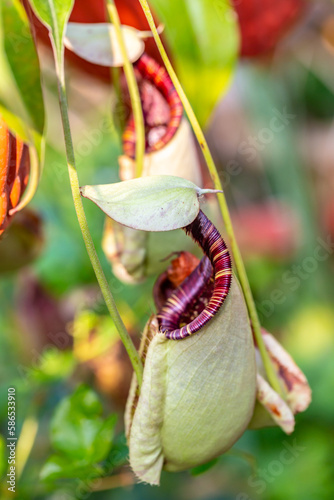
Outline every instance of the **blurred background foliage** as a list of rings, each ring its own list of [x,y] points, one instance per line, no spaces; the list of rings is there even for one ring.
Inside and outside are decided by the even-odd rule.
[[[291,32],[270,53],[251,59],[237,58],[239,39],[235,16],[222,16],[222,10],[230,7],[224,2],[177,1],[153,0],[152,4],[166,28],[165,34],[178,71],[202,124],[206,124],[206,133],[222,179],[263,326],[275,334],[305,372],[313,391],[313,402],[306,413],[298,416],[295,434],[288,437],[276,428],[246,432],[234,448],[209,466],[178,474],[164,473],[160,489],[136,483],[127,464],[122,415],[132,371],[97,288],[95,278],[83,244],[72,203],[64,155],[52,65],[49,53],[41,47],[48,125],[45,171],[31,207],[42,219],[43,235],[38,238],[38,257],[29,265],[0,275],[0,415],[3,437],[6,430],[6,397],[8,385],[17,389],[19,500],[81,498],[127,500],[153,499],[244,500],[330,500],[334,494],[333,450],[334,446],[334,315],[333,306],[334,224],[334,154],[333,139],[334,85],[334,10],[329,2],[312,2]],[[81,184],[97,184],[117,181],[120,140],[111,115],[114,98],[106,84],[68,65],[69,102]],[[84,203],[94,241],[124,321],[137,345],[145,322],[154,309],[152,291],[156,275],[138,285],[126,285],[113,276],[100,246],[105,217],[92,203]],[[0,437],[0,474],[6,475],[5,441]],[[279,131],[271,126],[273,117],[282,116]],[[9,230],[0,244],[0,249],[10,237]],[[281,458],[288,449],[289,464]],[[9,494],[4,486],[0,498]]]

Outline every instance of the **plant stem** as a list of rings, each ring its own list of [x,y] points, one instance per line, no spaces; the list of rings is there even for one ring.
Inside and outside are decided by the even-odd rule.
[[[129,472],[124,472],[117,475],[102,478],[97,484],[93,486],[92,491],[104,491],[123,487],[127,487],[135,484],[136,479],[133,473]]]
[[[136,135],[136,169],[135,173],[136,177],[140,177],[142,175],[145,150],[145,130],[140,95],[133,67],[128,57],[120,22],[119,15],[113,0],[106,0],[107,13],[114,26],[117,40],[121,50],[124,66],[124,71],[129,91],[134,118]]]
[[[78,220],[88,254],[103,296],[110,314],[114,322],[123,343],[126,349],[136,374],[139,386],[141,385],[143,369],[142,363],[138,353],[128,333],[119,313],[112,294],[110,290],[95,248],[89,229],[82,202],[79,185],[79,181],[75,164],[75,157],[70,127],[67,102],[65,80],[63,70],[57,63],[58,89],[61,115],[64,133],[65,146],[70,182],[74,204]]]
[[[115,110],[118,116],[116,117],[111,117],[114,124],[115,129],[120,139],[120,144],[122,141],[122,133],[125,127],[126,123],[125,103],[123,102],[121,88],[120,80],[121,74],[121,68],[112,67],[110,72],[111,78],[116,99]]]
[[[220,208],[225,225],[236,267],[248,310],[255,338],[259,349],[269,382],[276,392],[282,395],[282,390],[269,355],[264,344],[261,332],[261,327],[243,261],[235,236],[225,196],[223,193],[218,196]],[[168,73],[178,93],[205,158],[215,189],[222,190],[222,185],[216,167],[209,149],[204,135],[194,112],[188,99],[169,60],[156,28],[147,0],[139,0],[154,37],[157,46]]]

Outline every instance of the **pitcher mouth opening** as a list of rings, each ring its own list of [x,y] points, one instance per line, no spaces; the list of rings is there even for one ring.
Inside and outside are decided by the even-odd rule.
[[[140,90],[145,128],[145,136],[146,140],[145,149],[146,154],[161,150],[174,136],[180,125],[183,114],[183,106],[176,90],[165,68],[163,67],[153,59],[144,53],[135,64],[135,70]],[[136,138],[135,124],[133,114],[129,119],[122,137],[124,154],[133,159],[135,158]]]

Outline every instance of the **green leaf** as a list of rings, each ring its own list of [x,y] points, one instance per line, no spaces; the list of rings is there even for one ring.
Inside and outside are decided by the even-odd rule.
[[[124,433],[123,433],[116,436],[114,440],[113,445],[106,459],[106,466],[109,473],[113,472],[117,468],[122,466],[126,464],[128,460],[129,450],[127,445],[127,441],[126,437]]]
[[[107,455],[109,451],[112,444],[112,440],[115,426],[117,421],[117,415],[110,415],[103,423],[99,431],[96,436],[94,444],[94,451],[91,456],[92,462],[98,462],[104,459]]]
[[[126,226],[136,229],[147,231],[168,231],[184,227],[191,223],[196,217],[199,211],[199,196],[207,192],[218,192],[213,190],[202,190],[190,181],[175,176],[158,175],[144,177],[112,184],[89,186],[81,187],[81,194],[95,203],[112,219]]]
[[[91,478],[92,472],[92,465],[83,460],[81,461],[74,461],[67,457],[56,455],[52,455],[46,462],[41,470],[40,475],[41,480],[51,480],[71,478],[76,478],[83,479],[89,475]],[[94,466],[94,471],[97,477],[103,473],[102,467]]]
[[[193,476],[197,476],[202,474],[206,472],[212,468],[213,466],[217,464],[218,460],[218,458],[214,458],[214,459],[204,464],[197,467],[191,469],[191,475]]]
[[[165,34],[174,55],[179,76],[196,114],[202,124],[206,122],[218,99],[228,87],[236,64],[239,45],[239,33],[236,15],[228,0],[168,0],[151,0],[151,4],[166,27]]]
[[[76,390],[70,398],[71,403],[74,408],[79,412],[88,417],[92,417],[102,414],[102,405],[96,393],[86,386],[82,385]]]
[[[94,391],[84,386],[80,386],[76,392],[62,401],[57,408],[51,423],[51,439],[53,447],[63,454],[75,460],[84,460],[88,463],[94,463],[104,459],[108,452],[112,443],[113,432],[116,421],[114,414],[104,420],[100,417],[102,410],[102,406]]]
[[[74,0],[30,0],[30,3],[35,13],[40,20],[50,31],[59,68],[63,67],[64,48],[63,43],[65,28],[74,4]]]
[[[60,351],[56,348],[52,347],[43,352],[36,367],[29,369],[28,376],[32,379],[40,383],[48,383],[66,378],[70,376],[75,366],[75,360],[71,351]]]
[[[66,30],[65,42],[65,46],[80,57],[90,62],[104,66],[111,67],[118,67],[123,66],[124,62],[115,32],[114,26],[107,23],[86,24],[80,23],[69,23]],[[122,31],[129,59],[132,62],[137,61],[143,53],[145,48],[144,42],[140,35],[140,31],[128,26],[122,26]]]
[[[40,143],[44,127],[44,108],[40,77],[40,71],[38,57],[30,30],[27,16],[22,6],[18,0],[2,0],[0,4],[0,72],[1,76],[0,93],[0,111],[10,128],[23,139],[27,142],[34,143],[39,151]]]

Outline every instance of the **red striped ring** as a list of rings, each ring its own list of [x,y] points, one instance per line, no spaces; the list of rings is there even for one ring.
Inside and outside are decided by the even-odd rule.
[[[165,134],[155,144],[146,146],[146,153],[152,152],[162,149],[172,138],[175,134],[180,124],[183,114],[183,106],[178,94],[165,68],[161,66],[153,59],[144,53],[135,65],[142,77],[150,82],[160,91],[167,102],[170,110],[170,115]],[[134,119],[132,114],[129,120],[122,137],[124,154],[135,159],[136,140],[136,136]]]
[[[218,311],[224,302],[230,289],[232,277],[232,267],[230,255],[225,243],[219,232],[201,210],[194,221],[184,229],[202,248],[207,258],[202,259],[199,265],[168,299],[158,315],[161,330],[168,339],[180,340],[189,336],[200,330]],[[203,288],[211,277],[212,267],[214,274],[214,287],[212,295],[208,303],[202,312],[192,321],[179,329],[179,322],[182,315],[187,308]]]

